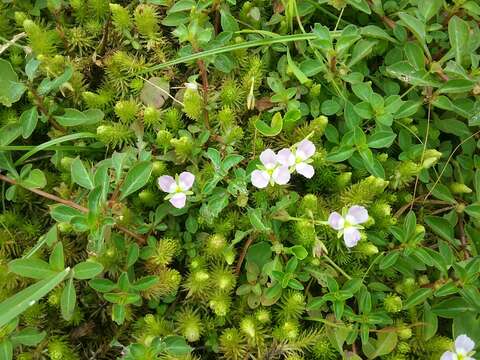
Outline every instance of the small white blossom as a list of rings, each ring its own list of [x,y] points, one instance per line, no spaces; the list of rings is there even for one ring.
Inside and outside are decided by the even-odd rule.
[[[339,237],[343,235],[344,241],[346,246],[350,248],[356,246],[361,237],[359,230],[363,228],[360,224],[365,223],[368,219],[369,215],[367,209],[362,206],[354,205],[348,209],[348,211],[343,210],[342,215],[337,212],[332,212],[329,217],[328,224],[334,229],[338,231],[338,235]]]
[[[441,356],[440,360],[476,360],[472,356],[474,355],[474,351],[475,345],[474,341],[466,335],[462,334],[457,337],[455,341],[454,347],[454,351],[447,351]]]
[[[164,198],[168,200],[172,205],[177,208],[182,208],[185,206],[187,194],[188,195],[194,194],[190,190],[194,183],[195,177],[192,173],[188,172],[182,172],[180,175],[175,177],[175,179],[171,176],[167,175],[161,176],[158,180],[159,187],[165,192],[170,193]]]
[[[284,185],[288,183],[290,179],[290,173],[287,164],[283,163],[280,158],[276,155],[274,151],[270,149],[265,149],[260,155],[260,160],[262,164],[258,170],[254,170],[251,175],[251,181],[254,186],[258,188],[264,188],[268,186],[268,184],[274,185],[275,184]]]

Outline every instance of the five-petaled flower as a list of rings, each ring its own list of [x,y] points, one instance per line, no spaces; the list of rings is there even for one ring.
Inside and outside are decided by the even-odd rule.
[[[183,172],[179,175],[175,175],[175,179],[171,176],[167,175],[161,176],[158,180],[158,184],[162,191],[169,193],[165,198],[176,208],[182,208],[185,206],[186,200],[187,195],[193,194],[193,191],[189,191],[194,183],[195,177],[192,173],[188,172]]]
[[[305,139],[300,142],[296,144],[292,147],[292,150],[288,149],[284,149],[280,150],[277,156],[280,162],[289,166],[291,170],[291,172],[295,171],[300,174],[309,179],[313,177],[314,173],[314,169],[312,165],[309,165],[312,161],[311,157],[315,154],[316,149],[314,144],[307,139]]]
[[[475,360],[472,356],[475,352],[473,351],[475,347],[474,341],[467,336],[463,334],[458,336],[455,341],[454,347],[454,351],[447,351],[441,356],[440,360]]]
[[[338,231],[338,235],[339,237],[343,235],[345,245],[350,248],[356,246],[361,237],[359,230],[363,228],[360,224],[365,223],[369,217],[367,209],[362,206],[354,205],[349,208],[348,211],[344,208],[342,212],[342,215],[337,212],[332,212],[328,219],[328,224],[334,229]]]
[[[258,188],[263,188],[267,187],[269,183],[272,185],[276,184],[283,185],[287,184],[290,179],[290,173],[287,162],[286,164],[283,158],[279,158],[272,149],[265,149],[260,155],[260,160],[262,164],[258,170],[254,170],[251,174],[251,181],[254,186]]]

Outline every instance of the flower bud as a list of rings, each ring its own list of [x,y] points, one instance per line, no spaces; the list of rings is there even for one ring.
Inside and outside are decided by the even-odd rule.
[[[362,254],[366,256],[371,256],[377,254],[379,251],[377,247],[374,244],[366,242],[362,242],[357,245],[356,250],[360,252]]]
[[[435,165],[442,156],[442,153],[436,150],[432,149],[425,150],[422,166],[425,170]]]
[[[472,189],[470,188],[466,185],[462,183],[454,182],[449,185],[451,191],[455,194],[467,194],[472,193]]]
[[[392,294],[385,297],[384,302],[384,306],[386,311],[390,313],[396,313],[401,311],[403,307],[402,300],[399,296],[395,295]]]
[[[411,338],[412,334],[412,330],[408,327],[404,325],[397,327],[397,333],[400,339],[405,340]]]

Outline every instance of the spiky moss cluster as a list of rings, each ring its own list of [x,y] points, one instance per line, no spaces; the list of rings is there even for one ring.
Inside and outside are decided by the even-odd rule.
[[[370,204],[375,198],[383,193],[385,189],[388,185],[388,181],[372,176],[370,176],[354,184],[350,187],[342,192],[340,196],[340,200],[344,206],[349,206],[357,204]]]
[[[48,342],[48,353],[51,360],[77,360],[81,358],[78,355],[71,346],[70,346],[66,337],[51,337]]]
[[[183,105],[184,105],[182,109],[186,116],[193,120],[200,120],[203,112],[203,100],[198,90],[196,89],[187,88],[184,93],[183,98]]]
[[[333,360],[338,359],[339,355],[338,351],[335,348],[328,339],[325,335],[324,337],[318,339],[318,340],[313,346],[311,350],[311,354],[312,354],[314,359],[319,360]]]

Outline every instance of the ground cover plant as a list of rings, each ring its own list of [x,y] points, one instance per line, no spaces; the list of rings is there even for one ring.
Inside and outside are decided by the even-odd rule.
[[[476,0],[154,0],[130,1],[84,0],[1,0],[0,13],[0,360],[148,359],[321,359],[419,359],[464,360],[480,358],[474,351],[480,342],[480,51],[480,3]]]

